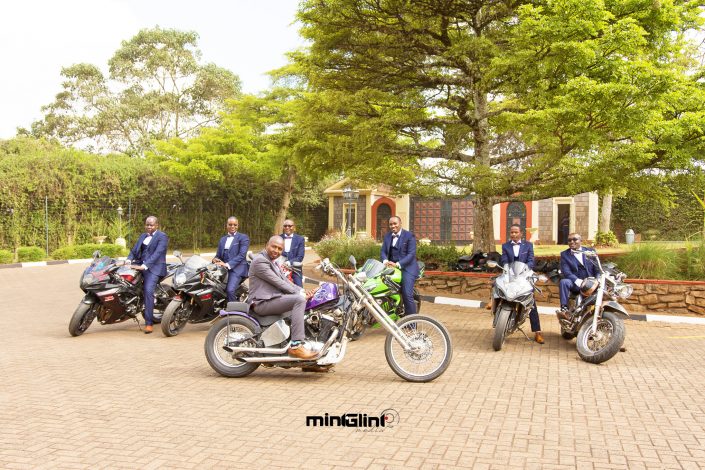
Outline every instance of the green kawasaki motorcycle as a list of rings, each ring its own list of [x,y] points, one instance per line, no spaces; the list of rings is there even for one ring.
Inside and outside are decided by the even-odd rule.
[[[364,289],[372,295],[375,300],[394,322],[405,315],[404,307],[401,295],[401,287],[402,271],[397,268],[387,267],[377,259],[368,259],[361,268],[357,268],[355,259],[351,256],[351,261],[355,270],[355,278],[362,283]],[[370,314],[358,315],[358,320],[353,327],[353,333],[350,340],[356,340],[362,335],[367,327],[379,328],[380,326]],[[421,296],[415,287],[413,295],[418,314],[421,307]],[[419,268],[418,280],[423,277],[425,264],[417,261]]]

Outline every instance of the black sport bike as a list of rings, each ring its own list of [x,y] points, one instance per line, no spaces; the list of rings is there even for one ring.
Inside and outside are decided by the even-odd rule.
[[[85,295],[74,312],[69,324],[69,333],[73,336],[78,336],[84,333],[96,318],[102,324],[120,323],[126,320],[133,319],[139,324],[138,316],[144,312],[143,292],[143,277],[141,271],[136,270],[120,261],[101,255],[100,251],[95,251],[93,255],[93,261],[82,273],[80,281],[80,288],[84,291]],[[173,293],[170,286],[159,283],[155,289],[154,316],[154,322],[159,323],[163,313],[170,301]],[[162,281],[173,275],[177,265],[170,262],[167,266],[167,274]]]

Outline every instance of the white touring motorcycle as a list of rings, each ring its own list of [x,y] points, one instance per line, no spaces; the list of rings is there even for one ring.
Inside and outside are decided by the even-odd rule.
[[[363,286],[367,275],[363,272],[345,275],[326,258],[319,267],[327,274],[335,276],[339,284],[328,282],[323,283],[307,303],[305,317],[306,346],[318,353],[313,359],[305,360],[287,355],[290,344],[290,321],[287,314],[268,316],[257,315],[246,302],[231,302],[211,328],[205,341],[205,352],[209,365],[220,374],[229,377],[244,377],[262,365],[286,368],[299,367],[317,370],[329,368],[343,359],[349,338],[373,317],[388,333],[385,344],[385,353],[388,364],[397,375],[410,382],[427,382],[435,379],[445,372],[451,362],[452,348],[450,335],[442,323],[428,316],[409,315],[394,323]]]

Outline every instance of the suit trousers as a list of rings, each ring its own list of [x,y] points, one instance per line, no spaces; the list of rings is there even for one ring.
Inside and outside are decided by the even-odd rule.
[[[157,285],[160,279],[159,275],[155,274],[148,270],[144,270],[143,273],[143,282],[144,304],[144,317],[146,325],[153,325],[154,294]]]
[[[535,302],[534,305],[531,310],[529,314],[529,316],[531,327],[531,331],[534,332],[541,331],[539,316]]]
[[[291,341],[302,341],[305,339],[304,326],[304,316],[307,299],[300,294],[285,294],[285,295],[267,300],[256,300],[254,310],[259,315],[265,316],[272,315],[280,315],[291,310]]]
[[[579,288],[572,280],[568,279],[561,279],[559,285],[560,303],[561,307],[568,307],[568,300],[571,292],[576,294],[580,292]]]
[[[237,301],[236,292],[240,285],[243,278],[237,274],[233,272],[228,272],[228,279],[226,288],[227,298],[228,302]]]
[[[413,297],[414,288],[416,276],[402,271],[401,290],[401,294],[404,306],[405,311],[405,315],[409,315],[416,314],[417,312],[416,304]]]

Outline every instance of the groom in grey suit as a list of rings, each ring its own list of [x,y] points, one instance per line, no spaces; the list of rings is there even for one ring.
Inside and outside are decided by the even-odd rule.
[[[288,355],[302,359],[311,359],[315,357],[316,353],[306,348],[303,342],[305,338],[304,325],[304,316],[307,299],[312,295],[313,291],[307,292],[284,277],[282,271],[274,261],[281,256],[284,246],[284,241],[281,236],[273,236],[269,240],[264,250],[256,255],[252,261],[249,271],[249,294],[255,313],[262,316],[279,315],[290,312],[291,324],[291,345],[288,351]]]

